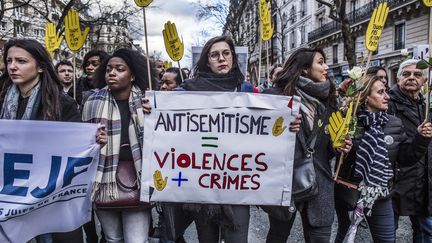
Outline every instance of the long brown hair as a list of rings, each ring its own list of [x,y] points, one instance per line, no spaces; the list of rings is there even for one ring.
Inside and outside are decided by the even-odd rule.
[[[11,47],[16,47],[21,48],[30,53],[32,57],[36,60],[38,68],[42,70],[40,74],[41,90],[40,88],[41,96],[42,110],[43,120],[60,120],[60,106],[61,84],[58,78],[51,61],[49,55],[44,47],[40,43],[35,40],[29,39],[12,39],[7,42],[4,47],[3,61],[7,66],[7,58],[8,52]],[[5,71],[0,78],[2,85],[0,96],[0,104],[3,104],[8,89],[13,83],[9,76],[8,70],[5,67]]]

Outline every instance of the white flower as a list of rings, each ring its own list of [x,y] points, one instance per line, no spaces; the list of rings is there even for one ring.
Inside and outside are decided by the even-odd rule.
[[[400,53],[403,57],[407,57],[409,54],[408,49],[401,49]]]
[[[353,80],[359,80],[362,76],[362,68],[358,66],[354,66],[351,70],[348,71],[348,76]]]

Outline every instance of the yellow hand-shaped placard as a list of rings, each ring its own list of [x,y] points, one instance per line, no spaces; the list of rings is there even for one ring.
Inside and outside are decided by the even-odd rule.
[[[64,36],[59,34],[61,33],[59,31],[58,33],[54,24],[50,22],[49,21],[46,25],[45,30],[45,42],[46,48],[49,53],[52,53],[59,48],[61,43],[63,40]]]
[[[423,0],[424,5],[428,7],[432,7],[432,0]]]
[[[279,117],[275,122],[273,127],[272,130],[272,135],[276,137],[280,135],[284,132],[287,127],[288,126],[284,125],[284,119],[281,117]]]
[[[81,30],[80,22],[78,13],[75,10],[71,9],[73,10],[69,10],[68,14],[66,16],[64,21],[65,25],[65,36],[66,42],[70,50],[76,52],[80,50],[83,46],[86,40],[88,34],[90,30],[89,26],[85,28],[84,33]]]
[[[152,3],[153,0],[134,0],[137,6],[140,7],[146,7],[151,3]]]
[[[366,33],[366,48],[371,52],[372,52],[376,51],[380,37],[384,28],[385,23],[389,12],[389,7],[388,9],[387,3],[380,3],[378,7],[374,9],[372,16],[372,18],[370,19]]]
[[[344,140],[347,135],[349,131],[349,123],[351,122],[351,118],[353,110],[353,103],[355,102],[351,102],[348,109],[346,114],[345,119],[343,119],[341,114],[339,111],[335,112],[334,111],[330,117],[328,131],[333,142],[333,146],[334,148],[338,148],[344,146],[345,144]]]
[[[184,52],[184,46],[182,41],[180,41],[175,24],[168,21],[165,25],[164,27],[163,34],[165,46],[167,52],[170,57],[173,61],[179,61],[182,59]]]
[[[168,61],[165,61],[164,64],[164,68],[167,69],[173,67],[173,66],[172,62]]]
[[[159,191],[161,191],[165,189],[167,183],[168,177],[166,177],[163,179],[161,172],[158,170],[156,170],[153,175],[155,188]]]
[[[274,29],[271,22],[271,12],[269,8],[265,6],[264,9],[264,15],[261,21],[261,38],[265,41],[266,41],[270,40],[273,35],[273,31]]]
[[[268,4],[266,0],[260,0],[259,4],[258,8],[259,6],[259,13],[260,19],[261,21],[264,17],[266,13],[264,12],[269,9],[269,8]]]

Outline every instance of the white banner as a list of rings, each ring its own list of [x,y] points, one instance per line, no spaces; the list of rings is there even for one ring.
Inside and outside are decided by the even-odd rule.
[[[0,235],[1,242],[12,242],[23,243],[36,236],[44,233],[72,231],[90,220],[91,205],[90,194],[92,183],[95,176],[99,155],[99,145],[94,141],[97,128],[96,124],[60,122],[8,120],[0,120]]]
[[[289,205],[291,197],[292,171],[295,142],[295,134],[288,131],[288,127],[293,115],[299,114],[300,98],[293,97],[245,93],[197,92],[156,92],[146,92],[152,105],[152,112],[145,118],[141,201],[152,201],[211,203],[259,205]],[[150,198],[149,187],[155,188]]]

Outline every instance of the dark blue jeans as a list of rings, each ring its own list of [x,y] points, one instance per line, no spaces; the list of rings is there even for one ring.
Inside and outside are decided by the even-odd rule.
[[[432,217],[427,217],[420,215],[416,216],[410,216],[410,220],[412,225],[413,233],[413,242],[416,243],[432,243]],[[399,216],[395,214],[396,229],[398,224]]]
[[[390,197],[385,199],[377,200],[372,208],[372,212],[371,216],[366,217],[372,237],[374,242],[379,243],[395,243],[395,233],[396,229],[392,204]],[[348,210],[344,209],[340,204],[338,200],[335,201],[336,210],[338,221],[338,230],[336,238],[334,243],[338,243],[342,242],[347,232],[351,222],[348,214]]]
[[[270,228],[266,239],[266,243],[283,243],[287,242],[292,227],[296,217],[295,216],[295,212],[293,216],[289,221],[282,221],[272,217],[269,215]],[[302,221],[304,238],[306,243],[326,243],[330,242],[331,232],[331,226],[315,227],[311,226],[308,221],[306,212],[301,212]]]

